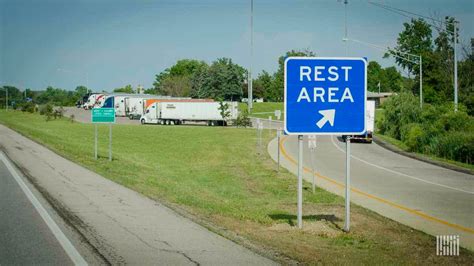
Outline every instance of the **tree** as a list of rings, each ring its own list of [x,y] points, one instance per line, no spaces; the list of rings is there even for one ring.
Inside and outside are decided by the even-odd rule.
[[[168,95],[176,97],[187,97],[190,95],[191,85],[191,79],[189,75],[182,76],[176,75],[177,76],[171,75],[170,75],[161,82],[161,91],[163,95]]]
[[[245,71],[243,67],[233,63],[231,59],[227,58],[220,58],[213,62],[211,66],[203,70],[196,72],[193,78],[193,83],[192,95],[199,98],[208,98],[230,100],[237,100],[241,98],[243,93],[242,91],[242,87],[245,77]]]
[[[273,80],[272,76],[267,72],[264,69],[253,82],[253,95],[257,98],[262,98],[266,100],[267,100],[272,97],[270,91]]]
[[[131,94],[135,93],[135,91],[132,86],[132,85],[128,84],[130,85],[126,85],[125,87],[119,88],[114,89],[113,92],[120,93],[126,93]]]
[[[432,39],[432,31],[430,25],[422,19],[412,19],[410,23],[404,23],[404,29],[399,35],[397,39],[397,46],[393,50],[393,52],[390,52],[385,55],[387,57],[393,53],[394,54],[405,56],[404,54],[407,53],[417,55],[422,55],[423,58],[427,55],[431,54],[433,50]],[[402,58],[395,57],[395,62],[403,68],[408,70],[412,74],[416,75],[418,72],[418,66],[416,62],[411,62]]]
[[[284,79],[284,62],[287,57],[294,56],[304,56],[311,57],[317,55],[313,52],[308,50],[290,50],[285,55],[280,57],[278,61],[279,67],[277,71],[274,75],[272,84],[267,94],[270,101],[283,101]]]
[[[188,96],[191,90],[191,79],[194,73],[198,72],[202,69],[207,67],[207,64],[205,62],[192,59],[181,59],[183,60],[178,60],[176,64],[160,73],[155,76],[155,81],[153,84],[155,90],[157,94],[164,95],[172,95],[171,92],[175,94],[172,96]],[[175,86],[186,86],[179,89]]]

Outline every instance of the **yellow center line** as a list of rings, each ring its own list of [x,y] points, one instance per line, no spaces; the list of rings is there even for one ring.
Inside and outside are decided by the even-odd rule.
[[[454,228],[473,234],[474,234],[474,229],[451,223],[435,217],[431,216],[420,211],[416,210],[410,208],[390,201],[368,193],[362,191],[355,188],[351,188],[351,191],[369,198],[386,204],[391,206],[405,211],[418,216],[424,219],[436,222]],[[282,152],[283,156],[287,158],[293,164],[297,165],[297,161],[289,155],[286,151],[284,147],[284,143],[287,139],[287,137],[283,137],[279,143],[281,152]],[[331,178],[322,175],[318,173],[316,173],[317,176],[325,180],[342,188],[345,188],[345,185]],[[308,167],[303,167],[304,171],[309,173],[313,172]]]

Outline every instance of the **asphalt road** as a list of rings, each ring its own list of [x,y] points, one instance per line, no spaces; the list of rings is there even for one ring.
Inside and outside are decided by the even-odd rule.
[[[351,143],[351,179],[353,202],[378,212],[383,215],[433,235],[452,234],[461,236],[461,245],[474,249],[474,176],[447,169],[400,155],[385,149],[377,144]],[[318,174],[316,183],[322,187],[343,196],[345,177],[345,143],[336,137],[324,136],[317,136],[317,147],[313,154],[315,170]],[[284,166],[293,172],[297,173],[296,165],[298,156],[297,136],[285,136],[280,141]],[[305,180],[312,182],[311,168],[311,152],[305,137],[303,158],[305,170]],[[276,139],[268,147],[270,153],[275,160],[277,152]]]
[[[72,265],[72,262],[38,212],[26,196],[15,179],[2,161],[0,161],[0,256],[0,265],[31,265],[35,264],[62,265]]]

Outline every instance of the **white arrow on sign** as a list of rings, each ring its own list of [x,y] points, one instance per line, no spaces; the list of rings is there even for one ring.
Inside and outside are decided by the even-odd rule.
[[[335,109],[329,109],[327,110],[320,110],[319,113],[324,116],[315,124],[320,128],[322,128],[328,121],[332,127],[334,124],[335,113]]]

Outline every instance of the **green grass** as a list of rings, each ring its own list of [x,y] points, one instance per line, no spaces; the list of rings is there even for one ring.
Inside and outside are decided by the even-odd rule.
[[[250,115],[251,117],[255,117],[267,119],[271,116],[273,120],[277,119],[274,114],[275,109],[276,110],[281,110],[282,114],[281,115],[280,120],[283,120],[283,103],[281,102],[265,102],[261,103],[253,103],[253,107],[252,112]],[[239,103],[239,107],[241,111],[242,110],[247,109],[247,104],[245,103]]]
[[[93,160],[93,125],[69,122],[65,119],[46,122],[43,116],[11,111],[0,111],[0,122],[41,143],[62,155],[116,182],[150,197],[184,209],[199,219],[238,234],[262,246],[306,264],[320,263],[331,264],[400,264],[466,263],[474,260],[472,252],[463,250],[463,256],[456,258],[436,257],[434,250],[435,241],[433,237],[409,228],[358,206],[352,206],[352,232],[342,233],[344,211],[342,198],[320,189],[314,195],[309,190],[310,185],[305,183],[304,202],[304,231],[298,230],[293,226],[296,222],[296,177],[283,169],[279,174],[275,164],[269,157],[265,148],[260,154],[256,147],[256,134],[254,130],[227,127],[185,126],[143,126],[113,125],[113,162],[107,160],[108,126],[99,126],[99,160]]]

